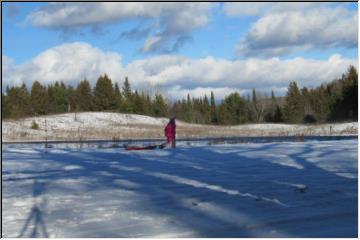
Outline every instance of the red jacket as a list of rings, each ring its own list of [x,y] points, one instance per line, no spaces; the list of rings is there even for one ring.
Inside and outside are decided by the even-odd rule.
[[[164,132],[165,130],[165,135],[166,137],[175,138],[176,132],[176,127],[175,123],[169,123],[168,125],[167,123],[167,127],[166,125]]]

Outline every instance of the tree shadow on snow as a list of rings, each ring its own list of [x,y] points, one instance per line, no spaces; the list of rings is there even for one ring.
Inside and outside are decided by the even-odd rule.
[[[291,159],[302,165],[303,169],[281,165],[268,161],[266,155],[255,159],[244,154],[258,151],[267,152],[274,144],[264,144],[263,146],[250,149],[239,148],[228,153],[215,151],[209,147],[183,147],[145,152],[128,152],[112,150],[105,151],[88,149],[87,151],[66,149],[66,153],[47,152],[39,157],[65,165],[76,165],[81,167],[71,170],[58,170],[37,176],[34,170],[34,176],[21,179],[49,180],[68,179],[79,179],[85,176],[94,180],[83,191],[87,192],[101,190],[124,189],[146,196],[143,204],[137,205],[137,210],[145,213],[152,212],[174,217],[179,225],[194,230],[196,237],[267,237],[276,236],[317,237],[353,237],[357,235],[357,198],[344,197],[344,193],[353,192],[357,193],[357,179],[347,179],[325,170],[306,160],[303,155],[313,150],[310,144],[305,144],[301,151],[288,155]],[[319,208],[326,212],[353,212],[350,216],[346,215],[345,221],[349,226],[342,232],[322,232],[323,228],[328,228],[328,221],[316,219],[312,222],[312,213],[317,214]],[[20,236],[23,236],[31,220],[35,219],[36,225],[46,230],[40,210],[35,204]],[[282,183],[297,183],[306,185],[308,189],[305,193],[296,192],[292,185],[286,185]],[[137,185],[135,187],[116,184],[116,179],[124,179]],[[119,237],[119,232],[109,232],[107,236]],[[335,195],[329,201],[325,198],[330,194]],[[285,206],[278,204],[274,199],[281,201]],[[62,186],[65,193],[69,186]],[[275,228],[279,233],[270,233]],[[38,229],[31,234],[37,235]],[[227,213],[222,215],[219,209]],[[304,224],[307,218],[310,224]],[[335,218],[330,213],[329,218]],[[343,189],[338,189],[340,185]]]

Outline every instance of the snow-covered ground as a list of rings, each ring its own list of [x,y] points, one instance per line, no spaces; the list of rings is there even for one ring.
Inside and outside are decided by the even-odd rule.
[[[208,145],[204,143],[189,145],[184,143],[175,149],[168,149],[148,151],[126,151],[122,148],[101,148],[91,147],[79,149],[57,145],[49,149],[44,149],[42,145],[3,145],[3,176],[2,223],[3,237],[162,237],[353,237],[357,237],[358,229],[357,161],[358,157],[358,140],[352,140],[238,144],[230,145]]]
[[[76,114],[72,113],[27,118],[18,120],[8,120],[2,121],[2,141],[51,140],[73,140],[96,139],[124,139],[147,138],[159,138],[163,137],[163,129],[169,119],[164,118],[156,118],[140,115],[103,112],[85,112]],[[358,131],[358,122],[334,124],[299,125],[283,124],[250,124],[235,126],[217,126],[193,124],[177,121],[177,134],[179,138],[205,137],[256,136],[283,136],[306,135],[357,135]],[[39,125],[39,129],[31,129],[33,121]]]

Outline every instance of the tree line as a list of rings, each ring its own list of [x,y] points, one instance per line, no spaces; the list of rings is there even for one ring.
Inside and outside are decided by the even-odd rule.
[[[269,96],[253,89],[251,96],[243,97],[237,92],[233,92],[216,104],[213,91],[209,96],[205,95],[197,98],[191,97],[188,93],[187,97],[173,102],[167,101],[163,94],[158,93],[153,96],[132,89],[127,76],[121,88],[117,83],[113,84],[111,79],[105,74],[99,77],[94,87],[85,79],[78,83],[76,87],[59,82],[45,86],[36,80],[29,91],[24,83],[19,87],[6,87],[6,94],[2,93],[2,118],[17,118],[58,113],[88,111],[107,111],[147,115],[157,117],[164,117],[175,116],[179,119],[187,122],[204,124],[229,125],[248,123],[259,123],[263,122],[272,123],[319,123],[339,121],[357,121],[358,74],[354,66],[350,66],[342,77],[331,82],[312,89],[304,87],[300,89],[295,81],[290,83],[285,97],[275,97],[273,90]]]

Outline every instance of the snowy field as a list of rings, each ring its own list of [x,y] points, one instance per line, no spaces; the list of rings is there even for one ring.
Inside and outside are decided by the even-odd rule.
[[[151,138],[164,138],[164,128],[169,120],[165,118],[155,118],[141,115],[103,112],[84,112],[75,114],[71,113],[43,116],[26,118],[17,120],[6,120],[2,121],[2,141],[9,141],[57,140],[75,140],[98,139],[128,139]],[[177,138],[184,138],[205,137],[264,136],[293,136],[297,135],[314,136],[345,135],[358,135],[358,122],[330,124],[315,124],[311,125],[293,124],[249,124],[234,126],[219,126],[195,124],[191,124],[177,120]],[[33,122],[37,123],[40,128],[36,129],[31,128]]]
[[[210,145],[199,143],[189,145],[184,143],[175,149],[168,149],[148,151],[126,151],[122,148],[103,148],[89,147],[80,149],[58,145],[54,148],[44,149],[43,145],[3,145],[3,176],[2,223],[3,237],[150,237],[155,238],[170,237],[358,237],[358,213],[357,178],[358,140],[265,143]]]

